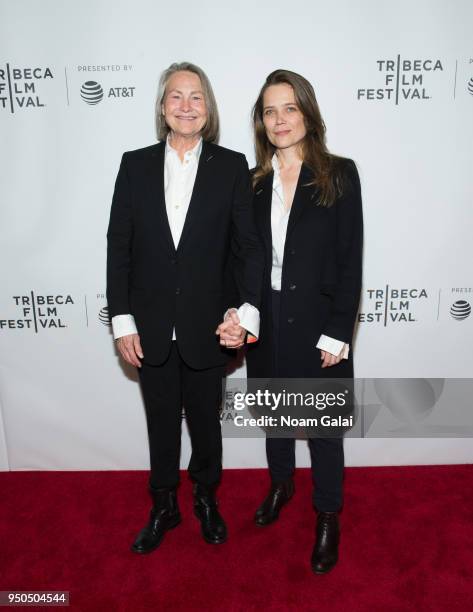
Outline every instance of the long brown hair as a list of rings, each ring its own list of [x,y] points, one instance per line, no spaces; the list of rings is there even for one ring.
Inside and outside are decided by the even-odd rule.
[[[327,148],[325,138],[326,128],[319,109],[314,90],[310,82],[300,75],[288,70],[278,69],[269,74],[260,92],[252,112],[254,131],[256,161],[257,165],[253,177],[254,186],[272,171],[271,159],[276,149],[268,139],[263,121],[263,99],[266,89],[272,85],[285,83],[292,87],[297,105],[303,116],[306,130],[306,135],[302,142],[302,155],[304,164],[313,172],[314,178],[307,185],[314,185],[320,190],[318,204],[330,207],[341,193],[340,162],[341,158],[330,153]]]

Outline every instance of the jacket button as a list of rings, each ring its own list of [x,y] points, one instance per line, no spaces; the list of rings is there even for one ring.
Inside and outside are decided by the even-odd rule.
[[[171,258],[171,263],[173,264],[177,264],[177,259],[175,258]]]
[[[296,251],[295,249],[291,249],[290,251],[290,255],[295,255]]]
[[[181,288],[176,288],[176,292],[175,290],[176,295],[179,295],[181,290],[179,289]]]
[[[296,289],[296,284],[291,284],[289,288],[292,292],[293,291]]]
[[[294,318],[292,317],[290,317],[287,319],[288,323],[292,324],[294,322]]]

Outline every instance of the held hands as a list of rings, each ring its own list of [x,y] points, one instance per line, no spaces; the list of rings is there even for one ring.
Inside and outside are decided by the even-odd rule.
[[[246,330],[240,326],[239,318],[236,309],[232,309],[227,314],[224,321],[220,324],[215,333],[220,336],[220,344],[228,348],[239,348],[243,346],[246,334]],[[124,360],[131,365],[140,368],[141,364],[140,360],[144,357],[138,333],[124,335],[116,340],[117,349]]]
[[[138,334],[135,333],[120,337],[116,341],[116,345],[120,354],[125,361],[133,366],[140,368],[142,363],[138,360],[144,357],[140,342],[140,338]]]
[[[343,356],[345,350],[346,344],[344,344],[339,354],[340,355],[334,355],[326,351],[322,350],[321,351],[322,368],[329,367],[338,364],[341,360]]]
[[[236,309],[231,309],[226,315],[223,321],[218,327],[215,333],[220,336],[220,345],[229,348],[239,348],[244,345],[246,330],[240,326],[240,321]]]
[[[240,321],[236,309],[232,309],[227,314],[224,321],[218,327],[215,333],[220,336],[220,344],[228,348],[239,348],[244,345],[246,330],[240,326]],[[131,365],[137,367],[141,367],[141,363],[138,359],[143,359],[144,355],[141,346],[139,334],[130,334],[121,337],[116,340],[117,349],[124,360]],[[329,367],[337,364],[341,361],[346,345],[344,345],[338,356],[321,349],[322,368]]]

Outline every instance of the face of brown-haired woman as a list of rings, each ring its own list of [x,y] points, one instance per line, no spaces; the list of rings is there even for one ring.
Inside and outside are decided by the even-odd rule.
[[[296,102],[293,88],[289,84],[283,83],[268,86],[263,95],[263,121],[268,139],[272,145],[279,149],[299,148],[306,134],[306,129],[304,121],[304,117]]]

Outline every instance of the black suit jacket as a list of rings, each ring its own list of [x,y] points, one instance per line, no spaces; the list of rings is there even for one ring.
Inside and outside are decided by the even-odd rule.
[[[189,366],[199,369],[225,364],[229,354],[221,349],[215,331],[227,308],[248,302],[259,309],[263,268],[263,252],[255,227],[252,203],[252,192],[248,166],[244,155],[204,141],[191,200],[179,244],[175,250],[166,212],[164,189],[164,168],[165,142],[124,154],[116,181],[108,230],[107,277],[107,297],[110,316],[129,313],[134,315],[143,350],[145,362],[156,365],[164,362],[169,353],[174,325],[180,354]]]
[[[344,194],[329,208],[316,205],[319,192],[314,186],[304,186],[314,177],[306,165],[302,166],[289,218],[284,251],[281,290],[280,333],[279,339],[281,375],[289,377],[353,377],[352,349],[350,345],[349,360],[342,360],[338,365],[322,369],[319,350],[316,345],[322,333],[351,345],[354,326],[360,298],[362,273],[362,237],[363,231],[360,183],[356,166],[352,160],[346,159],[340,161]],[[248,376],[253,377],[271,377],[272,355],[271,273],[272,261],[271,212],[273,173],[269,173],[254,189],[255,218],[265,251],[265,269],[261,310],[261,325],[259,342],[248,347],[247,356]]]

